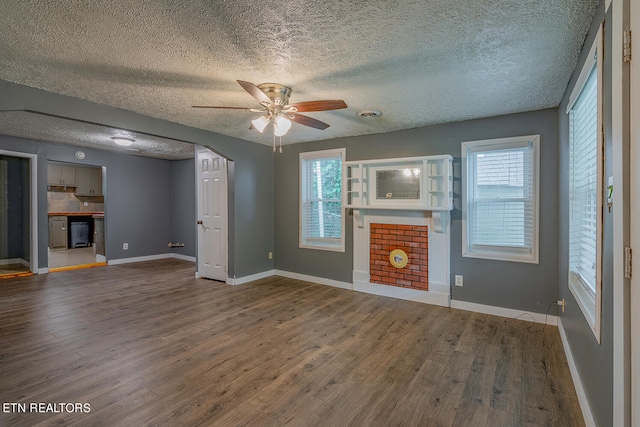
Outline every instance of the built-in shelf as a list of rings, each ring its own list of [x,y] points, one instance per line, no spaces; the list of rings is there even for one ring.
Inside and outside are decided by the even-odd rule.
[[[382,209],[448,211],[453,209],[453,194],[452,157],[448,155],[355,161],[344,162],[344,171],[345,179],[343,191],[343,207],[355,209]]]

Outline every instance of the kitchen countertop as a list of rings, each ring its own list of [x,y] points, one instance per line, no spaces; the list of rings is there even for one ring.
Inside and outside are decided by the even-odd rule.
[[[104,217],[104,212],[94,212],[88,211],[90,212],[50,212],[49,211],[48,216],[91,216],[95,218],[96,217]]]

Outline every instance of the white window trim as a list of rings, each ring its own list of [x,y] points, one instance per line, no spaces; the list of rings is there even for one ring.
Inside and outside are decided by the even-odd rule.
[[[346,148],[336,149],[308,152],[299,153],[299,248],[323,250],[341,252],[345,252],[345,214],[344,209],[340,208],[341,216],[341,236],[338,244],[332,244],[325,241],[314,241],[314,239],[305,239],[303,227],[303,205],[304,197],[303,172],[303,162],[309,160],[336,157],[340,157],[343,165],[346,159]],[[345,169],[343,166],[342,171],[342,182],[345,183]],[[341,205],[344,198],[341,196]]]
[[[597,144],[598,162],[596,198],[597,202],[596,209],[597,214],[596,227],[596,281],[595,285],[596,291],[595,296],[584,286],[578,277],[569,271],[568,283],[570,290],[583,313],[598,343],[601,341],[602,265],[603,219],[603,189],[604,163],[603,110],[603,62],[601,52],[603,52],[603,24],[601,24],[591,48],[570,96],[566,111],[569,114],[580,94],[595,63],[597,70],[597,89],[598,93],[597,118]]]
[[[462,253],[462,257],[518,262],[539,264],[539,193],[540,135],[529,135],[525,136],[462,142]],[[467,156],[470,151],[477,151],[477,147],[494,147],[500,144],[504,149],[529,142],[533,143],[533,169],[534,173],[533,192],[533,205],[532,244],[531,253],[523,254],[517,250],[500,248],[492,249],[488,247],[484,250],[473,249],[470,247],[469,234],[468,208],[469,198],[467,170],[468,172]]]

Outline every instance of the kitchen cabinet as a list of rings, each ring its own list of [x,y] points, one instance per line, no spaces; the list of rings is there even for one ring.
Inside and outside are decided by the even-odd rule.
[[[69,165],[54,163],[48,163],[48,185],[55,186],[64,186],[75,187],[77,183],[76,174],[76,167]]]
[[[49,216],[49,249],[67,249],[67,216]]]
[[[103,196],[102,187],[102,168],[90,167],[77,167],[77,183],[76,194],[84,196]]]

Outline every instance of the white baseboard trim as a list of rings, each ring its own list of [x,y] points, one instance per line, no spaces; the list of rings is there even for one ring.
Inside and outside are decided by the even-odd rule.
[[[554,315],[545,316],[545,314],[512,309],[492,306],[456,300],[451,300],[451,308],[493,315],[501,317],[512,318],[516,318],[519,320],[529,321],[533,320],[538,323],[556,326],[558,325],[558,317]]]
[[[23,261],[19,258],[14,258],[12,259],[0,259],[0,265],[23,264],[20,262]]]
[[[110,265],[115,265],[131,263],[142,262],[156,260],[171,258],[181,259],[183,260],[195,262],[195,257],[190,257],[182,255],[170,253],[164,253],[166,254],[161,254],[129,258],[113,259],[106,261]]]
[[[276,269],[273,274],[276,275],[294,279],[304,281],[335,287],[343,289],[352,290],[354,289],[351,283],[339,281],[331,279],[317,277],[313,276]]]
[[[105,263],[107,262],[106,257],[106,256],[98,254],[96,254],[96,262],[100,262]]]
[[[245,276],[238,278],[237,277],[231,278],[227,278],[226,283],[233,286],[239,285],[253,281],[273,276],[275,269],[266,271],[247,276]]]
[[[29,261],[24,259],[20,259],[20,264],[26,267],[30,267],[30,263]]]
[[[171,253],[173,254],[169,254],[171,258],[178,259],[195,263],[196,261],[196,257],[179,254]]]
[[[40,268],[37,270],[37,274],[48,274],[49,272],[49,271],[48,267],[43,267],[45,268]]]
[[[343,289],[400,299],[425,303],[448,307],[449,305],[449,297],[448,293],[440,293],[383,285],[360,281],[355,281],[354,284],[340,281],[281,270],[275,270],[275,275],[286,277],[298,280],[331,286]]]
[[[571,375],[579,402],[586,427],[596,427],[596,426],[587,397],[572,354],[561,319],[558,319],[558,328]]]

